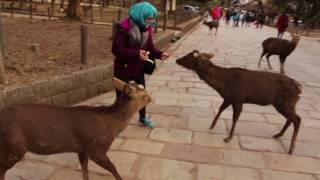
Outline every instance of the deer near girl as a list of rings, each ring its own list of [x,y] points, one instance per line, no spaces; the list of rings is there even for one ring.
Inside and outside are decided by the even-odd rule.
[[[199,77],[220,94],[224,100],[219,110],[210,127],[210,129],[214,128],[221,113],[232,104],[233,112],[233,122],[229,136],[223,140],[228,143],[233,137],[235,127],[242,110],[244,103],[263,105],[273,105],[278,112],[286,118],[286,122],[281,131],[273,136],[275,138],[281,137],[285,132],[291,123],[294,125],[294,130],[289,151],[290,155],[294,150],[295,143],[299,130],[301,121],[300,117],[296,114],[295,107],[299,99],[299,96],[302,92],[302,86],[296,81],[284,75],[267,72],[255,71],[239,68],[225,68],[217,66],[210,62],[210,60],[213,56],[212,54],[204,53],[195,50],[176,60],[177,64],[178,64],[197,73]]]
[[[63,107],[44,105],[26,104],[16,105],[3,109],[0,113],[0,180],[5,180],[5,175],[6,171],[14,166],[19,161],[23,158],[24,154],[28,151],[39,154],[51,154],[69,152],[73,152],[77,153],[82,168],[83,180],[89,180],[88,171],[88,158],[100,166],[111,172],[117,180],[122,180],[114,165],[106,154],[116,136],[128,125],[130,120],[135,113],[151,101],[150,97],[144,89],[144,87],[135,83],[131,83],[127,84],[115,78],[114,79],[114,84],[117,89],[123,92],[115,101],[114,105],[97,107],[85,106]]]

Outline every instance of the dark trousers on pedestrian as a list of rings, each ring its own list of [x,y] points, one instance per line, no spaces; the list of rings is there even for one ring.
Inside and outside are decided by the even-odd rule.
[[[143,73],[138,75],[126,75],[119,73],[114,73],[114,77],[115,77],[127,83],[129,83],[129,81],[135,81],[135,83],[140,84],[142,84],[145,88],[145,77]],[[146,117],[146,107],[143,107],[143,108],[139,110],[139,114],[140,118],[141,119]],[[117,97],[121,95],[122,92],[118,90],[116,90],[116,95]]]

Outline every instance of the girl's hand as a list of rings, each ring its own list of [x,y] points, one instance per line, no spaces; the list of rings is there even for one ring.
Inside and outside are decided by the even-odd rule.
[[[140,50],[140,60],[144,60],[144,62],[147,58],[148,60],[148,56],[146,51],[144,50]]]
[[[161,58],[161,60],[165,60],[170,56],[168,54],[164,53],[162,53]]]

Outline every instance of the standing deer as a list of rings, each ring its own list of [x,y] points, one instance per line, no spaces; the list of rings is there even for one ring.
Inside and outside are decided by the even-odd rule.
[[[243,105],[247,103],[261,105],[273,105],[278,112],[284,116],[287,120],[281,131],[272,137],[277,138],[281,137],[285,132],[291,123],[294,125],[294,130],[289,151],[290,155],[293,152],[301,121],[300,117],[296,114],[295,107],[302,92],[302,86],[295,80],[283,75],[268,72],[254,71],[241,68],[225,68],[217,66],[211,63],[210,60],[213,56],[212,54],[205,53],[201,53],[196,50],[189,53],[185,56],[176,60],[176,63],[188,69],[195,71],[202,80],[203,80],[220,94],[224,100],[209,129],[213,129],[219,117],[224,110],[231,105],[233,109],[233,121],[230,133],[228,137],[223,140],[228,143],[233,137],[235,126],[242,111]]]
[[[263,41],[262,43],[263,51],[260,58],[258,65],[260,68],[262,58],[267,54],[266,59],[267,57],[267,62],[270,69],[272,69],[269,59],[270,56],[273,55],[279,55],[280,65],[280,73],[283,74],[285,73],[284,68],[285,63],[287,56],[289,56],[295,49],[300,39],[300,35],[296,34],[291,34],[292,38],[292,40],[290,41],[283,39],[273,38],[269,38]]]
[[[73,152],[77,153],[81,164],[83,175],[83,180],[89,180],[88,171],[88,158],[100,166],[111,172],[117,180],[122,180],[114,165],[106,154],[115,138],[122,130],[126,128],[130,120],[135,113],[151,101],[150,97],[144,89],[144,87],[135,83],[131,83],[127,84],[115,78],[114,79],[114,84],[117,89],[123,92],[115,101],[114,105],[95,107],[88,106],[62,107],[45,105],[25,104],[16,105],[3,109],[0,113],[0,180],[4,180],[6,171],[11,168],[19,161],[23,158],[24,154],[28,151],[39,154],[52,154],[69,152]]]

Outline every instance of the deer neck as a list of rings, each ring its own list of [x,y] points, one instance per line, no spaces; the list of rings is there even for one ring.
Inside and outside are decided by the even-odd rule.
[[[111,106],[109,110],[105,111],[105,114],[109,116],[107,117],[110,117],[110,112],[113,116],[113,121],[118,121],[115,123],[113,123],[113,127],[116,131],[115,130],[116,134],[120,133],[123,129],[127,127],[130,121],[133,116],[139,109],[139,107],[135,106],[135,100],[128,97],[124,95],[120,95],[122,96],[117,97],[114,104]]]
[[[207,63],[203,64],[199,64],[198,68],[197,68],[196,72],[200,78],[201,79],[203,80],[209,85],[221,94],[223,90],[224,86],[224,77],[223,77],[225,73],[223,72],[223,68],[216,66],[209,61]]]
[[[295,49],[299,41],[300,40],[296,40],[292,39],[290,42],[289,46],[290,48],[290,53]]]

